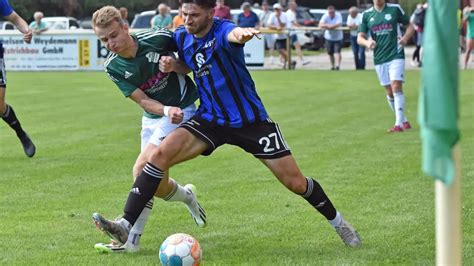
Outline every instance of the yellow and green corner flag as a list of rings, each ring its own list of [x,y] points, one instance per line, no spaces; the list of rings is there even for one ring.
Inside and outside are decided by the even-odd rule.
[[[419,120],[421,128],[422,152],[422,169],[428,175],[442,181],[447,185],[451,185],[455,176],[455,167],[452,153],[452,149],[459,139],[458,118],[458,64],[459,34],[457,18],[458,1],[450,0],[430,0],[425,20],[424,37],[423,43],[424,47],[423,58],[422,81],[419,100]]]

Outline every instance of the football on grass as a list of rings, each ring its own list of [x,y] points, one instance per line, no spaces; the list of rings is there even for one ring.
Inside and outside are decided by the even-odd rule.
[[[197,240],[193,237],[187,234],[182,233],[178,233],[169,236],[162,244],[160,248],[159,255],[160,261],[162,265],[175,266],[179,265],[186,266],[191,266],[200,265],[201,257],[201,249],[199,244]]]

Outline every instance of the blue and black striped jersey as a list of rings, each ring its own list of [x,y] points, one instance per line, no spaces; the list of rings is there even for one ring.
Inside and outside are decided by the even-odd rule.
[[[247,124],[265,120],[268,116],[264,106],[256,91],[255,85],[245,64],[243,45],[230,43],[227,38],[228,34],[236,27],[232,22],[215,18],[211,29],[205,37],[197,38],[193,35],[186,32],[185,27],[180,27],[175,31],[174,36],[178,49],[179,56],[193,72],[195,81],[197,85],[200,98],[200,105],[196,114],[206,120],[221,125],[239,128]]]

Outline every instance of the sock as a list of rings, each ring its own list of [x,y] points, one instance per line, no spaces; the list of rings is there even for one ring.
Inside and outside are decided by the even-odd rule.
[[[6,105],[6,110],[4,114],[2,115],[1,116],[4,121],[14,130],[19,138],[21,138],[25,136],[26,134],[23,130],[19,121],[16,116],[16,115],[12,107],[8,105]]]
[[[337,212],[333,205],[318,182],[312,179],[307,177],[307,187],[306,192],[300,195],[305,199],[317,210],[324,216],[329,220],[335,220]]]
[[[140,215],[131,229],[128,238],[127,243],[135,246],[139,245],[139,242],[145,226],[151,213],[153,206],[153,198],[146,203],[146,204]]]
[[[387,101],[392,111],[395,112],[394,102],[394,98],[392,98],[387,95]],[[404,122],[408,122],[408,120],[406,116],[404,114],[403,121]]]
[[[155,193],[164,174],[164,172],[150,163],[147,163],[140,174],[136,179],[129,194],[124,210],[124,214],[123,218],[127,220],[130,224],[134,225],[143,210],[148,202],[152,199]]]
[[[335,227],[339,226],[340,222],[341,224],[342,218],[342,217],[339,212],[336,212],[336,217],[334,219],[330,220],[328,220],[332,227],[333,225],[334,229]]]
[[[175,182],[174,183],[174,189],[164,198],[162,198],[166,201],[172,202],[174,201],[178,201],[182,202],[186,204],[190,204],[192,200],[192,196],[190,192],[187,191],[184,187],[179,184]]]
[[[396,120],[395,125],[402,126],[402,125],[404,121],[403,121],[405,117],[404,113],[404,109],[405,101],[403,92],[394,92],[394,103]]]
[[[391,97],[387,95],[386,98],[387,96],[387,101],[389,105],[389,106],[394,113],[395,111],[394,102],[394,98],[391,98]]]

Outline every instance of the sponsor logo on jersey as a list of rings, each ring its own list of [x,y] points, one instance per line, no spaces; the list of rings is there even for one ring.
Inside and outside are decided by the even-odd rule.
[[[213,39],[205,43],[205,46],[204,44],[203,49],[208,49],[206,48],[214,47],[216,39],[214,37]]]
[[[130,78],[133,74],[127,71],[125,71],[124,78],[126,79]]]
[[[201,68],[204,64],[206,60],[204,54],[200,52],[198,53],[197,53],[195,57],[196,63],[198,66],[198,68]]]

